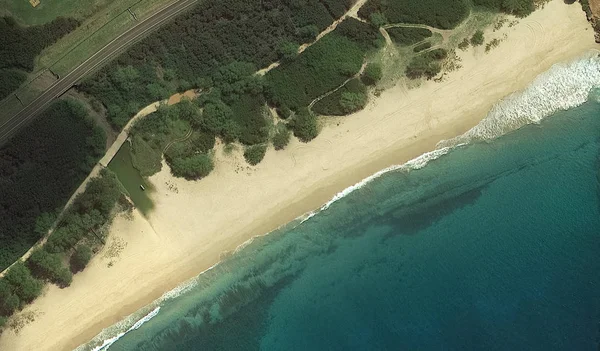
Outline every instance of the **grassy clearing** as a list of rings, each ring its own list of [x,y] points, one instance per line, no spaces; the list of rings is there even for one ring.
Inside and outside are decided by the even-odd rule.
[[[124,1],[110,0],[87,0],[84,5],[81,0],[41,0],[40,4],[34,8],[27,0],[0,0],[0,15],[9,15],[13,17],[23,25],[38,25],[50,22],[57,17],[72,17],[79,20],[83,20],[105,9]]]

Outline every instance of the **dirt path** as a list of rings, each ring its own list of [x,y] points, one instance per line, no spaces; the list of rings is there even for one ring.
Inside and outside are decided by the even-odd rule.
[[[326,35],[336,29],[339,24],[349,17],[352,17],[360,20],[358,17],[358,12],[362,6],[366,3],[367,0],[358,0],[346,13],[317,35],[316,39],[312,42],[301,45],[298,49],[298,54],[300,54],[308,48],[313,45]],[[260,70],[256,72],[256,75],[264,75],[273,69],[280,65],[280,60],[271,64],[267,67]]]

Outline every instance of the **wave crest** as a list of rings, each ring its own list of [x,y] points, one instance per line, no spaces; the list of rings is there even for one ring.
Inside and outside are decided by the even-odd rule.
[[[438,147],[450,147],[475,141],[491,140],[529,124],[538,123],[545,118],[560,110],[565,110],[579,106],[587,101],[590,93],[594,88],[600,86],[600,58],[598,52],[593,52],[584,57],[568,63],[562,63],[552,66],[550,70],[538,76],[524,91],[513,93],[493,106],[485,118],[474,127],[461,136],[438,143]]]

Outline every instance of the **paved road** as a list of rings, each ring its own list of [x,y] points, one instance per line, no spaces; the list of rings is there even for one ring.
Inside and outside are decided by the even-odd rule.
[[[181,13],[197,2],[199,0],[179,0],[164,8],[144,20],[139,22],[133,27],[119,36],[94,54],[85,61],[55,83],[37,98],[10,119],[0,125],[0,145],[4,143],[22,127],[31,121],[57,98],[59,97],[89,73],[111,60],[120,52],[135,42],[148,33],[175,16]]]

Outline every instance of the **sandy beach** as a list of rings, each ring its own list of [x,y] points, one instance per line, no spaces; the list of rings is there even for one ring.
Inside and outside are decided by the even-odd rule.
[[[322,133],[307,145],[293,139],[284,151],[269,149],[262,163],[255,167],[245,164],[240,147],[228,155],[219,144],[215,154],[216,163],[214,172],[202,181],[190,182],[172,177],[166,164],[161,172],[150,178],[157,190],[151,195],[156,207],[147,219],[134,211],[133,218],[117,217],[113,223],[107,245],[92,261],[85,271],[74,276],[72,285],[64,290],[52,285],[23,312],[35,315],[35,321],[24,326],[17,334],[9,330],[0,337],[0,350],[70,350],[90,340],[104,328],[115,323],[216,263],[220,258],[254,236],[266,233],[322,205],[338,192],[383,168],[405,162],[435,148],[439,141],[460,135],[478,123],[494,103],[511,93],[524,89],[533,79],[556,63],[571,60],[598,46],[594,41],[594,34],[579,4],[567,5],[561,0],[553,0],[543,8],[512,27],[505,26],[501,31],[485,33],[489,38],[507,36],[498,47],[485,54],[484,46],[460,52],[462,68],[449,74],[442,82],[424,82],[419,88],[408,89],[403,81],[373,98],[364,110],[348,117],[324,119]]]

